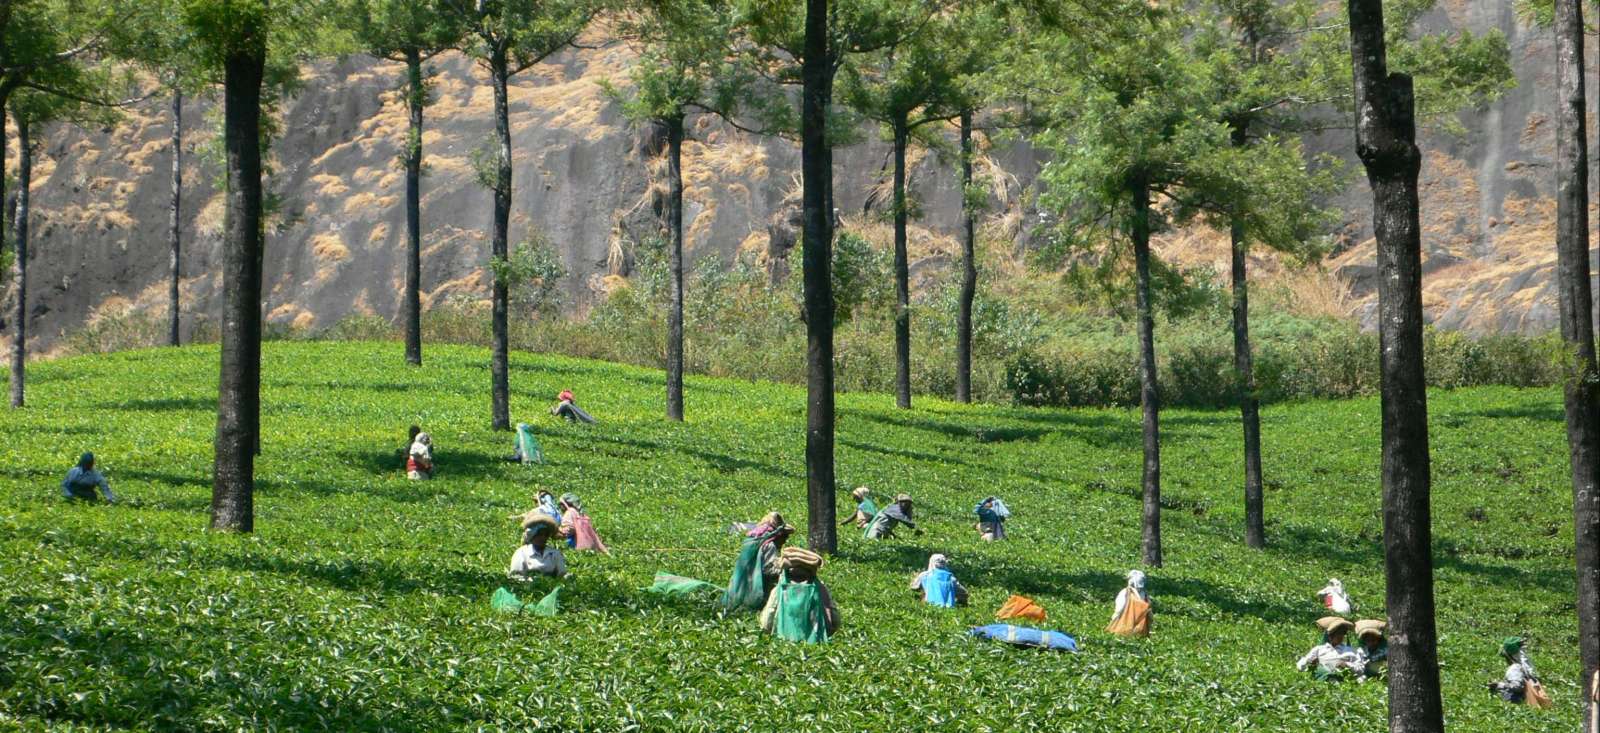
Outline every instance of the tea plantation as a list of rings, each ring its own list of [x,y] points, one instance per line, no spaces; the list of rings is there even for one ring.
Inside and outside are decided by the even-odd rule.
[[[967,407],[925,399],[907,413],[882,394],[841,395],[838,450],[841,505],[850,486],[913,494],[927,533],[869,545],[850,529],[823,570],[845,622],[831,644],[807,648],[760,635],[754,617],[719,618],[714,598],[668,602],[641,591],[659,569],[724,584],[738,545],[726,527],[774,508],[803,523],[803,389],[772,384],[691,378],[685,425],[664,422],[661,373],[595,362],[513,355],[513,419],[537,424],[550,460],[544,467],[510,465],[511,436],[488,431],[488,354],[480,349],[432,347],[422,369],[404,368],[398,344],[269,343],[265,355],[263,430],[253,536],[206,533],[218,351],[212,346],[41,362],[30,369],[30,407],[0,414],[0,727],[98,729],[981,731],[1385,731],[1385,690],[1381,683],[1318,684],[1292,665],[1315,642],[1316,588],[1341,578],[1364,616],[1383,617],[1377,400],[1271,406],[1264,414],[1269,550],[1243,548],[1236,414],[1171,410],[1163,420],[1166,567],[1150,572],[1156,631],[1149,641],[1121,641],[1102,632],[1125,571],[1138,565],[1140,449],[1136,412]],[[1570,731],[1578,726],[1571,508],[1559,392],[1486,388],[1432,394],[1437,586],[1446,713],[1454,731]],[[538,487],[580,493],[613,555],[572,554],[558,618],[498,615],[488,605],[517,541],[515,520]],[[1011,592],[1029,595],[1049,610],[1048,626],[1079,638],[1077,656],[1010,648],[967,638]],[[1547,713],[1506,705],[1482,688],[1502,672],[1497,641],[1521,633],[1557,704]],[[905,583],[938,550],[972,592],[972,606],[948,612],[921,605]],[[82,450],[93,449],[124,503],[116,506],[67,504],[58,495],[60,478]],[[396,457],[411,422],[433,432],[440,471],[434,482],[407,482]],[[973,504],[996,493],[1015,511],[1008,543],[981,544],[972,528]],[[600,425],[570,426],[545,413],[558,389],[571,388]]]

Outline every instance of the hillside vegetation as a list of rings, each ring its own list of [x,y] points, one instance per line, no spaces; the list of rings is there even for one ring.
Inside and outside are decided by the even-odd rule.
[[[1316,641],[1314,591],[1332,576],[1344,580],[1364,617],[1384,617],[1376,399],[1273,405],[1264,415],[1269,550],[1243,548],[1237,416],[1223,410],[1164,413],[1166,567],[1151,572],[1156,635],[1131,643],[1102,634],[1114,595],[1139,554],[1139,422],[1132,411],[966,407],[925,399],[905,413],[883,394],[841,396],[838,465],[843,481],[916,496],[926,534],[870,544],[851,531],[822,570],[845,621],[832,644],[806,648],[759,635],[754,617],[719,618],[713,599],[668,603],[640,591],[660,569],[724,584],[738,546],[725,528],[775,508],[803,522],[803,390],[785,385],[691,377],[685,425],[664,422],[662,373],[564,358],[512,356],[512,419],[537,424],[551,462],[536,468],[504,463],[511,437],[488,431],[488,355],[478,348],[432,347],[425,368],[402,368],[398,343],[278,343],[267,345],[254,535],[207,534],[217,349],[150,350],[39,363],[30,370],[30,407],[0,414],[0,726],[29,728],[356,729],[1149,731],[1385,731],[1382,684],[1321,684],[1294,670],[1293,661]],[[1571,507],[1558,391],[1488,388],[1432,394],[1436,562],[1446,718],[1454,731],[1572,731],[1578,723]],[[539,487],[580,493],[613,555],[572,554],[558,618],[496,615],[488,606],[516,542],[515,520]],[[1049,610],[1048,626],[1078,637],[1078,656],[1004,648],[966,638],[1011,593],[1027,594]],[[1482,688],[1500,674],[1497,640],[1514,632],[1532,638],[1531,654],[1558,704],[1547,714],[1505,705]],[[972,594],[972,606],[948,612],[923,606],[905,588],[931,552],[944,552]],[[113,507],[64,503],[56,484],[83,449],[95,449],[124,503]],[[434,482],[406,482],[396,456],[410,422],[433,432],[441,471]],[[1015,513],[1008,542],[984,546],[972,529],[971,507],[986,494],[1002,495]],[[558,389],[570,387],[601,424],[571,427],[544,414]]]

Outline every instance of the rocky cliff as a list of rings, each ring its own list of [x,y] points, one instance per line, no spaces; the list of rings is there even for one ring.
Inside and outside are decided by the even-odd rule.
[[[1519,86],[1491,108],[1464,114],[1465,137],[1430,136],[1422,185],[1428,316],[1441,327],[1483,331],[1541,331],[1555,326],[1552,177],[1554,65],[1549,35],[1520,26],[1503,0],[1447,0],[1429,21],[1439,28],[1503,29],[1510,39]],[[404,177],[396,159],[407,129],[397,65],[355,59],[308,69],[305,88],[281,109],[283,134],[272,150],[272,188],[283,200],[268,236],[264,309],[271,322],[316,329],[355,313],[395,316],[403,277]],[[34,171],[29,326],[38,350],[48,350],[65,333],[100,314],[132,309],[164,314],[171,123],[165,102],[153,99],[113,129],[51,129]],[[568,270],[567,303],[579,310],[628,273],[627,243],[653,234],[664,191],[657,181],[659,136],[627,122],[601,89],[600,80],[623,81],[634,55],[615,46],[567,53],[517,79],[510,97],[516,172],[511,241],[538,230],[558,245]],[[453,55],[435,62],[435,104],[427,110],[423,285],[425,306],[453,297],[479,299],[486,295],[491,194],[476,182],[473,160],[492,135],[491,94],[484,73],[468,59]],[[686,227],[690,257],[729,260],[743,250],[779,269],[790,241],[783,207],[798,189],[798,150],[785,140],[752,138],[706,118],[692,124],[695,140],[685,147]],[[205,147],[210,123],[191,126],[185,176],[183,289],[186,331],[218,309],[222,202],[214,166],[193,151]],[[1369,322],[1375,305],[1368,193],[1359,175],[1339,202],[1348,214],[1339,252],[1324,265],[1336,276],[1317,280],[1326,300]],[[934,154],[917,154],[911,181],[925,213],[913,238],[913,253],[926,271],[950,260],[960,203],[952,165]],[[1001,237],[1023,234],[1023,191],[1040,163],[1024,144],[987,149],[995,194],[993,212]],[[867,141],[836,153],[837,203],[847,217],[880,201],[886,146],[869,133]],[[1193,264],[1225,261],[1225,237],[1204,231],[1175,233],[1164,241],[1166,256]],[[1323,150],[1349,151],[1349,133],[1329,133],[1315,143]],[[185,110],[186,122],[202,120],[213,105],[202,99]],[[1280,270],[1265,260],[1257,264],[1268,278]]]

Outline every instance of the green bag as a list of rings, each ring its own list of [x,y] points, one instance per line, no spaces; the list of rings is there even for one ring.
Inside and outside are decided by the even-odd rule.
[[[701,590],[719,590],[714,584],[703,581],[659,571],[655,574],[653,585],[643,590],[647,592],[673,597],[688,597]]]
[[[541,464],[545,462],[541,446],[534,434],[533,429],[525,423],[518,423],[516,434],[516,452],[523,464]]]
[[[786,572],[774,592],[778,594],[775,624],[775,635],[788,640],[805,643],[824,643],[829,640],[824,608],[817,583],[789,583]]]
[[[759,566],[759,552],[764,538],[757,537],[745,540],[738,557],[728,586],[722,597],[722,604],[728,611],[743,610],[759,611],[765,603],[765,595],[761,570]]]
[[[527,603],[520,600],[514,593],[503,587],[498,588],[491,598],[491,607],[495,610],[501,612],[527,613],[539,616],[552,617],[558,614],[559,608],[559,593],[562,586],[558,586],[538,602],[534,603]]]

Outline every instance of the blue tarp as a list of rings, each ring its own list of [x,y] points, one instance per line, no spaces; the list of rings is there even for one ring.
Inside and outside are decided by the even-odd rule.
[[[974,636],[1016,645],[1063,651],[1077,652],[1076,639],[1061,632],[1043,630],[1029,627],[997,623],[973,628],[970,633]]]

